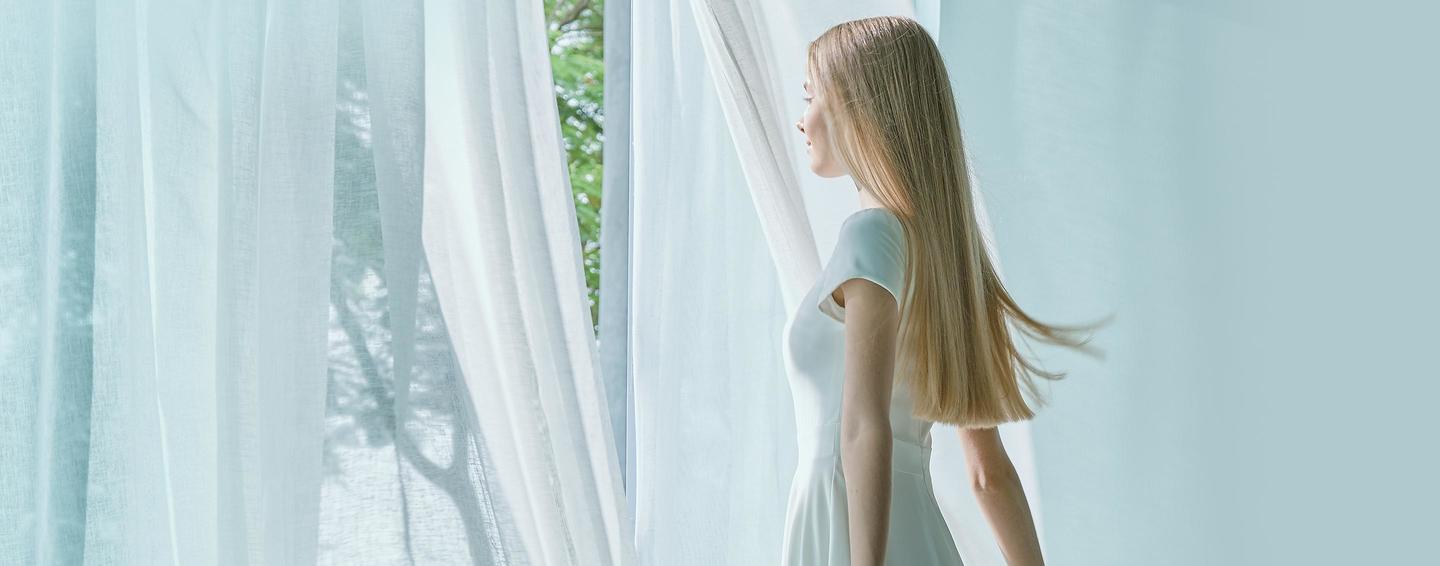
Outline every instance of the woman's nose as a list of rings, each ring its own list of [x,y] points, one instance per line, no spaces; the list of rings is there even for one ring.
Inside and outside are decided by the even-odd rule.
[[[796,128],[802,133],[804,133],[805,132],[802,121],[797,121],[795,124]]]

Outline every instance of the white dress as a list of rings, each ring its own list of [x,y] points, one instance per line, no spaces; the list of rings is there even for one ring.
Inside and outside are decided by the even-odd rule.
[[[877,283],[898,298],[904,275],[904,236],[898,219],[885,208],[866,208],[845,219],[833,255],[795,313],[790,316],[783,333],[783,351],[795,408],[799,455],[788,501],[781,565],[786,566],[851,566],[846,493],[839,440],[844,372],[844,311],[831,296],[842,282],[858,277]],[[891,420],[893,438],[891,510],[885,564],[892,566],[959,566],[963,563],[934,496],[929,466],[931,451],[930,422],[912,417],[910,394],[897,377],[892,395]]]

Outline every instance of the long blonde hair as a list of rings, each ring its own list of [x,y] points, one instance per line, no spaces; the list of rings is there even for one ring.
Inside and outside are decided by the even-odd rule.
[[[909,255],[901,311],[909,314],[899,333],[897,377],[911,389],[916,417],[968,428],[982,428],[1033,417],[1034,412],[1021,395],[1021,383],[1039,405],[1045,404],[1032,375],[1058,381],[1067,374],[1045,371],[1021,355],[1011,336],[1011,326],[1039,340],[1100,354],[1072,335],[1104,324],[1063,327],[1037,321],[1020,308],[1005,289],[986,252],[971,193],[968,166],[948,75],[936,43],[916,21],[900,17],[878,17],[849,21],[831,28],[810,44],[807,69],[823,103],[832,145],[858,185],[866,188],[901,221]]]

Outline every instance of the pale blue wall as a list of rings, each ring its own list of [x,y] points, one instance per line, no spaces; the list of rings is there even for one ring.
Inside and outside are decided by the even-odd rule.
[[[1440,391],[1436,289],[1440,289],[1437,157],[1437,40],[1421,38],[1438,17],[1366,4],[1307,3],[1057,2],[944,2],[938,27],[961,107],[968,144],[989,208],[1008,285],[1021,304],[1043,321],[1078,322],[1114,312],[1118,320],[1097,339],[1111,355],[1103,362],[1044,347],[1047,368],[1072,370],[1072,376],[1050,388],[1052,402],[1033,423],[1047,553],[1054,565],[1375,564],[1435,560],[1424,545],[1437,523],[1436,393]]]

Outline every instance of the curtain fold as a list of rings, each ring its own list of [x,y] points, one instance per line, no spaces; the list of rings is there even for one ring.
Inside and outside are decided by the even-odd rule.
[[[94,281],[95,137],[83,125],[95,120],[95,19],[63,19],[65,10],[92,10],[86,3],[44,3],[6,0],[0,3],[8,21],[0,34],[0,125],[0,232],[0,348],[0,510],[7,527],[0,530],[0,562],[27,564],[41,562],[73,562],[81,556],[85,538],[85,492],[89,446],[92,339],[90,318]]]
[[[264,20],[241,4],[229,7],[179,2],[103,4],[97,7],[97,113],[94,125],[96,178],[93,400],[85,511],[87,563],[313,562],[316,551],[326,361],[334,143],[336,3],[273,7]],[[236,231],[222,245],[220,225]],[[231,556],[220,551],[239,548],[247,552]],[[222,459],[239,469],[220,469]]]
[[[519,544],[536,564],[625,564],[632,558],[621,478],[580,266],[578,228],[568,182],[539,4],[439,2],[427,5],[427,93],[425,246],[480,431],[492,456],[486,479],[525,498],[514,503],[510,520]]]
[[[631,302],[629,334],[634,389],[635,537],[641,564],[767,564],[778,556],[784,508],[795,460],[794,425],[779,347],[784,307],[775,266],[745,186],[739,157],[730,138],[696,32],[689,1],[633,3],[632,84]]]
[[[752,198],[779,274],[787,313],[793,311],[820,271],[820,262],[789,150],[784,135],[786,123],[775,80],[769,33],[761,27],[764,17],[748,0],[722,1],[690,0],[698,35],[705,49],[706,61],[718,88],[721,105],[730,124]]]
[[[422,192],[419,188],[423,186],[425,105],[424,100],[425,56],[424,46],[425,28],[423,3],[418,1],[366,0],[363,5],[363,43],[374,160],[374,171],[384,253],[392,347],[396,413],[401,422],[408,411],[411,373],[415,355],[417,297],[422,254],[416,253],[421,247]]]
[[[626,494],[633,494],[635,490],[634,472],[633,383],[630,360],[631,250],[632,183],[630,147],[633,141],[631,133],[631,21],[632,8],[629,0],[608,0],[605,4],[603,35],[605,39],[604,140],[603,200],[600,245],[601,255],[599,351],[602,376],[606,385],[606,396]],[[633,523],[634,498],[627,496],[628,513]]]
[[[539,6],[531,2],[441,3],[328,0],[316,2],[134,0],[119,2],[7,2],[0,6],[19,25],[0,27],[0,335],[0,510],[14,528],[0,529],[0,563],[185,564],[626,564],[633,560],[605,396],[600,383]]]

